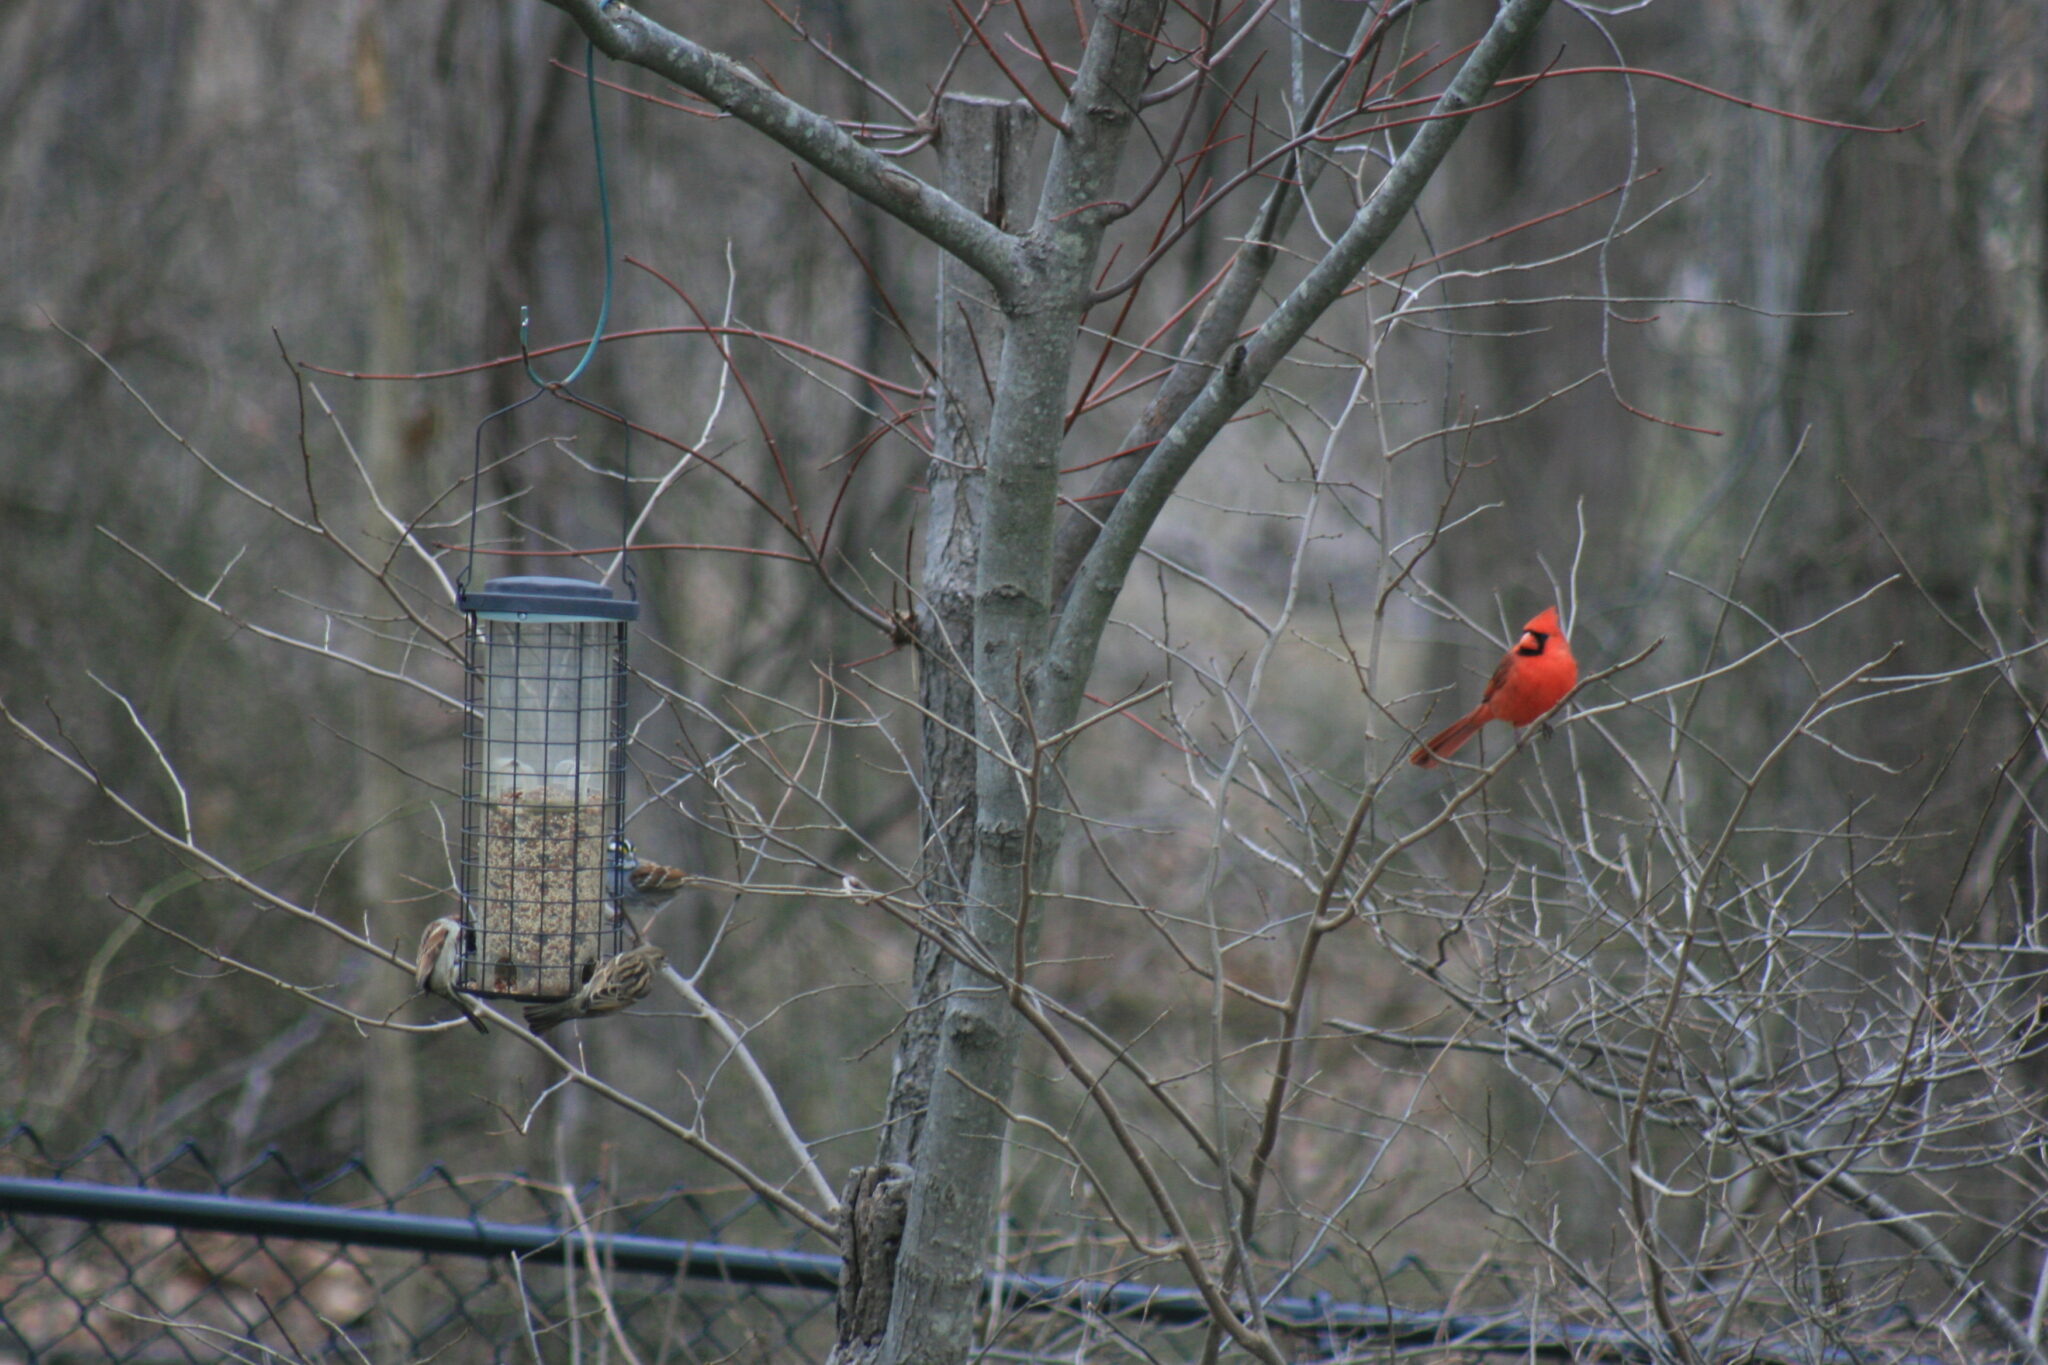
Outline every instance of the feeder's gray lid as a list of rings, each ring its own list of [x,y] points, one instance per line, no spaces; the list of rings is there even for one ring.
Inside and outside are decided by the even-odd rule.
[[[547,576],[509,576],[488,580],[480,591],[461,593],[458,605],[465,612],[496,617],[521,616],[629,621],[638,619],[637,600],[617,598],[605,584],[570,578]]]

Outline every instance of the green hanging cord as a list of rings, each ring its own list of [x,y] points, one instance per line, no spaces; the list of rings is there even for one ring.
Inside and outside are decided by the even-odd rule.
[[[530,308],[523,304],[520,309],[519,334],[524,370],[535,389],[480,419],[475,429],[471,491],[470,532],[467,559],[457,578],[458,594],[466,590],[476,556],[475,533],[479,515],[484,433],[491,424],[553,390],[565,389],[581,375],[596,352],[608,321],[615,272],[613,238],[601,128],[594,70],[595,58],[594,44],[586,42],[586,93],[591,126],[604,251],[604,288],[596,327],[578,362],[567,376],[552,384],[534,371],[528,343]],[[587,399],[578,400],[623,425],[627,438],[626,473],[622,481],[622,528],[630,528],[630,455],[631,427],[621,415]],[[635,580],[629,563],[622,566],[622,575],[631,590]]]
[[[589,364],[604,334],[612,298],[614,274],[612,222],[609,207],[605,162],[594,69],[594,44],[587,41],[585,63],[587,101],[591,127],[604,252],[604,286],[599,315],[592,335],[576,366],[556,386],[565,387],[573,383]],[[527,375],[535,385],[544,388],[551,386],[533,368],[528,343],[529,307],[521,305],[519,330],[521,349]]]

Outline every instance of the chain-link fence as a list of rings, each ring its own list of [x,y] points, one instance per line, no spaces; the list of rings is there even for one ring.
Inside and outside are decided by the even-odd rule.
[[[626,1203],[594,1187],[569,1192],[513,1176],[463,1180],[436,1166],[403,1188],[382,1187],[359,1161],[310,1178],[273,1152],[240,1171],[221,1171],[191,1144],[144,1162],[107,1136],[70,1155],[55,1156],[26,1128],[0,1138],[0,1361],[432,1360],[446,1362],[624,1359],[656,1360],[787,1361],[821,1358],[831,1343],[836,1256],[725,1245],[728,1230],[743,1220],[756,1240],[774,1216],[744,1192],[672,1190]]]
[[[107,1135],[69,1155],[53,1155],[30,1129],[18,1127],[0,1138],[0,1363],[263,1361],[496,1361],[789,1362],[822,1360],[831,1345],[839,1259],[743,1190],[672,1189],[627,1202],[595,1185],[571,1191],[518,1177],[458,1178],[437,1165],[403,1188],[385,1188],[357,1160],[309,1178],[272,1152],[239,1171],[223,1171],[191,1144],[143,1161]],[[1534,1321],[1524,1311],[1487,1314],[1406,1310],[1309,1295],[1269,1301],[1266,1320],[1300,1361],[1383,1360],[1419,1352],[1441,1359],[1500,1353],[1525,1359],[1651,1361],[1658,1353],[1624,1327]],[[992,1360],[1173,1361],[1199,1357],[1208,1309],[1191,1290],[1012,1273],[991,1280]],[[1751,1341],[1725,1344],[1715,1357],[1825,1365],[1910,1355]]]

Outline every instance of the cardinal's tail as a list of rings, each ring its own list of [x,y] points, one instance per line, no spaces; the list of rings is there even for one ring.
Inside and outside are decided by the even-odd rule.
[[[1444,729],[1411,755],[1410,762],[1419,767],[1434,767],[1441,758],[1448,757],[1470,740],[1492,717],[1489,708],[1482,705]]]

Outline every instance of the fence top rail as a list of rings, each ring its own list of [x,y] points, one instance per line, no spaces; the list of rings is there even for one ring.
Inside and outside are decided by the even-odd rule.
[[[0,1176],[0,1214],[140,1224],[253,1237],[310,1240],[422,1254],[562,1263],[587,1259],[616,1272],[680,1277],[739,1286],[831,1293],[838,1289],[841,1265],[837,1256],[579,1228],[352,1208],[293,1201],[188,1193],[75,1180]],[[1512,1314],[1443,1313],[1337,1301],[1320,1296],[1276,1296],[1263,1305],[1264,1320],[1275,1329],[1323,1337],[1327,1345],[1423,1346],[1563,1359],[1652,1360],[1656,1348],[1628,1329],[1534,1320]],[[1193,1289],[1005,1272],[989,1276],[989,1287],[1014,1309],[1064,1310],[1162,1326],[1199,1324],[1208,1318],[1208,1306]],[[1836,1365],[1853,1359],[1845,1351],[1778,1348],[1763,1342],[1739,1343],[1751,1360]],[[1898,1355],[1898,1365],[1940,1365],[1931,1359]]]
[[[165,1191],[64,1180],[0,1177],[0,1209],[22,1214],[137,1223],[252,1236],[325,1240],[351,1245],[443,1255],[569,1259],[595,1254],[607,1267],[626,1272],[677,1275],[829,1292],[837,1289],[839,1260],[825,1255],[481,1219],[344,1208],[318,1204]]]

